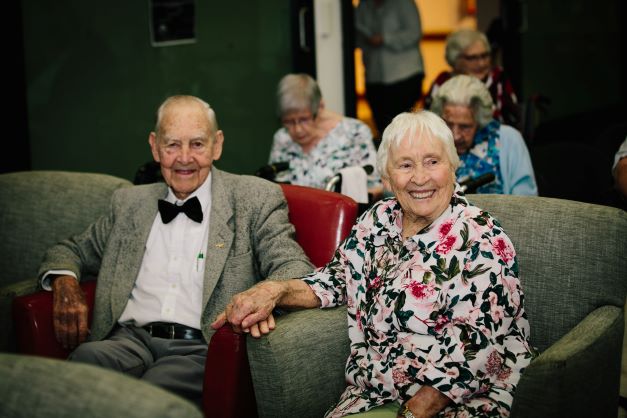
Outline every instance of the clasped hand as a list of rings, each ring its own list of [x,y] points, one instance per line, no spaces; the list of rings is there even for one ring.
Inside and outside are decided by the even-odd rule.
[[[273,289],[273,282],[262,282],[243,292],[233,296],[231,300],[227,305],[224,311],[219,314],[211,325],[212,329],[218,329],[227,323],[231,324],[234,331],[238,333],[245,332],[256,338],[258,338],[271,332],[275,327],[275,322],[272,311],[276,305],[277,296]]]

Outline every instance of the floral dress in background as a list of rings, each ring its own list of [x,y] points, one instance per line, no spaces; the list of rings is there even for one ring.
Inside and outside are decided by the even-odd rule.
[[[529,328],[524,309],[515,250],[498,222],[487,213],[469,203],[457,187],[449,207],[437,220],[411,238],[404,240],[401,233],[403,211],[395,198],[380,201],[361,217],[330,263],[303,279],[321,299],[323,308],[346,304],[351,353],[346,364],[347,387],[337,404],[327,412],[326,417],[338,417],[367,410],[392,401],[406,402],[423,384],[431,386],[454,401],[437,416],[442,417],[508,417],[515,388],[523,369],[529,364],[534,352],[529,343]]]
[[[342,169],[347,167],[371,165],[376,168],[376,152],[372,139],[372,133],[367,125],[356,119],[344,117],[340,123],[307,154],[303,153],[301,146],[294,142],[285,128],[281,128],[275,133],[268,163],[289,162],[290,166],[289,170],[278,174],[275,180],[279,182],[288,182],[292,184],[324,189],[328,181]],[[368,177],[368,189],[381,186],[380,177],[376,169]]]

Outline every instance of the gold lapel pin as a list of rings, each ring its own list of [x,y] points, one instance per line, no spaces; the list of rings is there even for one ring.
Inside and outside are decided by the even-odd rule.
[[[219,243],[214,245],[216,246],[214,247],[218,248],[222,248],[224,247],[224,243]]]

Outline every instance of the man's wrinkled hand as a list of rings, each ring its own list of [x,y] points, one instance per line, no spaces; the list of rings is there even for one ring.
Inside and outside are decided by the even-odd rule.
[[[73,276],[59,276],[52,282],[53,298],[53,325],[56,338],[63,347],[71,350],[86,340],[89,332],[88,325],[88,308],[84,294],[77,281]]]
[[[276,284],[269,282],[265,282],[234,296],[227,305],[225,311],[222,312],[211,325],[213,329],[218,329],[226,323],[230,323],[234,331],[238,333],[245,332],[256,338],[269,333],[275,328],[275,322],[272,312],[276,304],[276,294],[272,288]]]

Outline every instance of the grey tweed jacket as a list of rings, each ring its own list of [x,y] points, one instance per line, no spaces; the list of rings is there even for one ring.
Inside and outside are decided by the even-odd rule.
[[[256,177],[230,174],[214,168],[212,170],[212,202],[203,291],[203,311],[201,321],[203,335],[208,342],[213,332],[209,325],[222,310],[233,295],[246,289],[265,278],[280,279],[299,277],[312,271],[313,267],[301,248],[294,240],[294,227],[288,222],[286,201],[279,186]],[[90,340],[104,339],[112,330],[126,305],[138,274],[153,221],[158,212],[157,201],[167,196],[167,186],[161,183],[119,189],[113,195],[109,212],[94,223],[84,232],[52,247],[46,254],[39,270],[40,278],[47,270],[71,270],[80,278],[97,274],[96,298]]]

